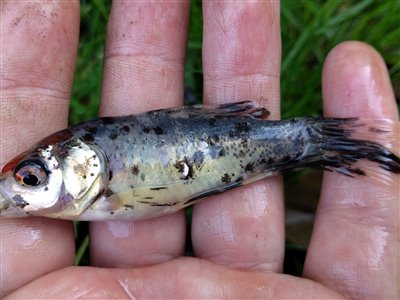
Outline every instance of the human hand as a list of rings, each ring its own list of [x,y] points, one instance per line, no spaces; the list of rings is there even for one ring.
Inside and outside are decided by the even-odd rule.
[[[24,298],[112,298],[134,297],[147,298],[249,298],[253,297],[272,298],[396,298],[398,247],[398,182],[385,185],[361,178],[349,179],[337,174],[325,174],[315,227],[305,263],[304,279],[281,274],[284,254],[284,213],[281,178],[273,178],[213,197],[196,205],[193,212],[192,237],[196,258],[184,257],[185,221],[183,212],[160,218],[144,221],[94,222],[90,224],[91,256],[94,268],[72,266],[74,258],[74,236],[71,222],[41,218],[0,220],[1,244],[1,295]],[[1,93],[2,164],[41,138],[67,125],[68,104],[75,62],[79,27],[79,2],[36,3],[21,1],[2,3],[1,20],[2,34]],[[174,3],[151,5],[146,2],[114,1],[108,28],[100,115],[120,115],[182,104],[184,56],[187,32],[188,4]],[[280,65],[279,3],[263,1],[248,3],[204,2],[204,103],[218,103],[254,99],[270,110],[274,119],[279,119],[279,71]],[[340,45],[331,52],[325,64],[323,76],[324,109],[326,116],[343,117],[381,117],[399,120],[385,65],[375,51],[365,45],[353,42]]]

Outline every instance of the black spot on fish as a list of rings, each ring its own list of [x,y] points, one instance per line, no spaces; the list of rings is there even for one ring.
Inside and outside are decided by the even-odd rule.
[[[242,158],[244,158],[246,156],[246,152],[242,150],[241,151],[240,149],[239,154],[238,156]]]
[[[238,122],[240,123],[236,123],[235,128],[236,126],[236,131],[239,133],[243,133],[248,132],[250,131],[250,127],[249,123],[245,122]]]
[[[143,127],[142,129],[144,133],[149,133],[150,132],[150,128],[146,127]]]
[[[130,130],[129,126],[126,126],[126,125],[122,127],[122,130],[126,132],[127,133],[131,132],[130,131]]]
[[[245,171],[251,172],[254,171],[254,164],[252,163],[248,163],[245,167]]]
[[[142,199],[145,199],[150,200],[155,198],[149,196]]]
[[[207,144],[208,142],[209,146],[214,146],[215,144],[214,139],[213,141],[212,137],[208,137],[207,140]]]
[[[133,205],[125,204],[124,207],[133,209],[135,207]]]
[[[178,161],[176,162],[174,166],[178,171],[181,175],[181,179],[183,180],[187,180],[194,177],[195,173],[193,167],[193,166],[185,156],[184,160]],[[188,170],[185,169],[188,168]]]
[[[248,148],[248,139],[247,138],[243,138],[241,141],[241,146],[245,148]]]
[[[274,160],[271,156],[268,160],[268,164],[273,164],[274,162]]]
[[[217,120],[214,118],[210,118],[208,121],[208,122],[211,127],[215,127],[216,125]]]
[[[18,207],[23,208],[28,205],[30,204],[24,200],[23,197],[17,194],[18,195],[15,195],[12,199],[14,200],[15,204]]]
[[[178,171],[179,173],[183,173],[185,170],[185,164],[187,164],[183,161],[180,161],[176,162],[174,166],[175,166],[175,167]]]
[[[92,135],[96,134],[97,132],[97,127],[85,125],[83,127],[85,131]]]
[[[115,118],[113,117],[103,117],[105,118],[101,118],[102,122],[105,124],[109,125],[114,124],[115,120]]]
[[[109,197],[115,193],[112,191],[113,190],[107,189],[102,193],[105,197]]]
[[[242,183],[244,179],[243,177],[238,177],[235,182],[238,183]]]
[[[168,187],[153,187],[155,188],[150,188],[150,190],[157,190],[155,191],[160,190],[168,189]]]
[[[152,202],[139,200],[136,202],[140,203],[145,204],[152,204]]]
[[[115,212],[111,211],[110,214],[113,215],[114,213]]]
[[[221,181],[227,184],[231,182],[231,176],[227,173],[226,173],[221,177]]]
[[[48,191],[49,188],[46,186],[44,189],[44,191]]]
[[[111,140],[115,140],[118,136],[118,134],[116,133],[111,133],[109,136],[109,137]]]
[[[109,180],[111,180],[113,178],[113,174],[111,170],[109,170]]]
[[[158,126],[154,128],[153,129],[154,133],[158,135],[160,135],[164,134],[164,130],[160,127]]]
[[[226,154],[225,150],[223,149],[222,148],[219,152],[219,157],[224,157]]]
[[[152,206],[156,207],[169,206],[174,206],[179,203],[177,200],[176,202],[162,203],[149,203],[151,207]]]
[[[199,150],[194,153],[193,158],[194,163],[198,164],[196,165],[200,165],[202,164],[204,160],[204,156],[203,152]]]
[[[132,174],[137,176],[137,174],[138,176],[140,171],[139,166],[135,165],[134,165],[135,166],[131,167],[131,172]]]

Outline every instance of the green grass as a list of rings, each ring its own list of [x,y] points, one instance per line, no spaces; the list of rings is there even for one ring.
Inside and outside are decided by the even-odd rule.
[[[281,0],[281,19],[283,52],[281,89],[282,99],[282,114],[284,118],[299,116],[321,115],[322,111],[321,82],[320,78],[324,59],[331,49],[339,43],[348,40],[359,40],[370,44],[381,53],[387,64],[398,103],[400,96],[400,28],[400,1],[374,1],[370,0],[358,1],[340,1],[310,0],[306,1],[290,0]],[[70,124],[96,117],[99,104],[104,43],[106,24],[111,5],[111,1],[93,0],[81,1],[81,30],[78,61],[73,89],[70,113]],[[202,100],[202,65],[201,61],[202,27],[201,2],[192,0],[189,39],[185,72],[185,102],[191,103]],[[88,264],[88,254],[87,223],[76,223],[77,233],[77,264]],[[285,266],[291,264],[296,268],[284,268],[287,272],[300,275],[305,251],[295,246],[288,246]]]
[[[320,80],[323,62],[329,51],[339,43],[348,40],[356,40],[368,43],[377,49],[383,56],[387,64],[393,85],[397,91],[397,101],[399,101],[400,73],[400,26],[400,1],[374,1],[370,0],[358,1],[292,1],[286,0],[281,3],[281,17],[283,52],[281,89],[282,93],[282,117],[290,117],[304,115],[321,115],[322,111],[321,80]]]

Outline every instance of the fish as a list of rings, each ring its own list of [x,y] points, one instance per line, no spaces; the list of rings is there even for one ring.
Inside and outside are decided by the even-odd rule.
[[[398,180],[400,170],[400,158],[389,146],[399,137],[395,121],[381,120],[363,120],[359,118],[338,118],[306,117],[283,120],[269,120],[270,111],[250,101],[245,101],[214,106],[198,105],[161,109],[134,115],[115,117],[105,117],[83,122],[48,136],[6,164],[2,170],[0,178],[0,218],[11,218],[37,216],[73,220],[97,221],[126,219],[139,220],[157,217],[175,212],[193,204],[208,196],[224,192],[290,170],[310,167],[339,173],[350,177],[375,176],[386,181]]]

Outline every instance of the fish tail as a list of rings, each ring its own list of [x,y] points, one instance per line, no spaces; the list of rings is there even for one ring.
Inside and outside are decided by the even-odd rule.
[[[400,135],[399,124],[394,121],[383,119],[369,119],[365,120],[356,118],[341,119],[337,118],[320,119],[308,119],[309,124],[306,129],[308,137],[311,142],[299,161],[303,161],[302,167],[311,167],[340,173],[352,177],[363,175],[367,175],[378,178],[385,182],[393,180],[392,174],[400,174],[400,158],[394,151],[399,151],[399,139]],[[363,162],[358,162],[363,160],[367,160],[376,164],[372,164]]]

